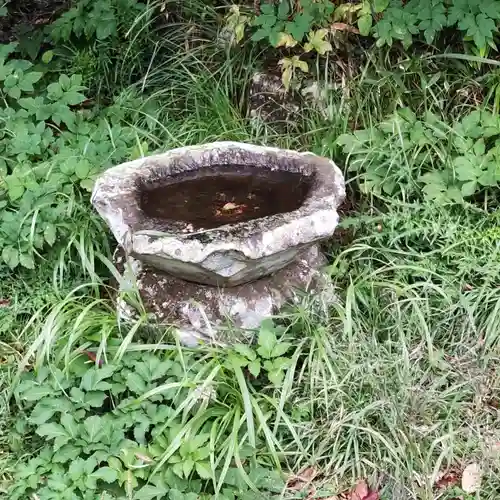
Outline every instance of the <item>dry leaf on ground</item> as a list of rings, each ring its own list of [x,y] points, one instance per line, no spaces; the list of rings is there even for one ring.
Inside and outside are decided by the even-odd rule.
[[[378,492],[369,489],[367,482],[361,479],[357,484],[353,490],[349,494],[347,498],[349,500],[379,500],[380,497]]]
[[[438,477],[435,483],[435,487],[439,489],[448,489],[458,485],[460,482],[460,471],[454,470],[449,470]]]
[[[482,475],[482,471],[480,465],[476,463],[472,463],[467,466],[464,470],[462,474],[462,484],[461,484],[463,491],[470,494],[476,492],[480,489],[481,485]]]
[[[318,473],[314,467],[311,466],[301,469],[297,474],[290,477],[287,483],[287,488],[294,490],[302,490],[304,486],[310,484],[317,475]]]

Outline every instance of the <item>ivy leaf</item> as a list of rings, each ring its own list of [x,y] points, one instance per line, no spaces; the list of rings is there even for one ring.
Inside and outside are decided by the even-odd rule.
[[[317,29],[319,30],[309,32],[308,37],[308,42],[305,44],[304,49],[307,53],[308,51],[315,50],[318,54],[323,55],[332,50],[331,44],[325,39],[328,34],[328,29]]]

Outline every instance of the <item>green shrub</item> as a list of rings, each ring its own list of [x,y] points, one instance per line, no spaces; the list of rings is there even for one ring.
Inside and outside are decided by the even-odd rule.
[[[85,106],[86,99],[79,75],[61,75],[52,83],[42,71],[36,71],[30,61],[6,58],[15,50],[15,44],[2,46],[0,54],[0,90],[5,106],[0,112],[2,127],[0,133],[0,255],[3,262],[13,269],[20,265],[32,269],[35,265],[35,256],[58,242],[67,244],[69,236],[80,231],[89,217],[79,217],[86,209],[79,200],[87,199],[95,178],[104,169],[123,160],[139,156],[137,133],[132,127],[123,124],[124,111],[112,106],[97,115]]]
[[[496,196],[500,180],[498,161],[500,153],[500,118],[488,111],[474,110],[452,125],[429,111],[419,118],[410,110],[404,107],[386,120],[371,127],[340,136],[337,141],[349,158],[349,170],[356,173],[362,191],[367,194],[398,197],[408,201],[422,199],[436,201],[444,204],[461,203],[465,200],[484,195],[484,202],[497,206]]]
[[[280,387],[291,359],[286,355],[292,345],[279,341],[280,330],[268,321],[262,325],[256,346],[236,345],[235,349],[209,353],[169,350],[166,354],[128,351],[122,358],[106,363],[98,362],[94,354],[87,351],[74,357],[64,370],[44,365],[35,372],[24,373],[15,393],[25,418],[20,415],[11,442],[17,443],[15,449],[22,449],[19,443],[31,441],[33,458],[19,462],[9,494],[11,500],[36,496],[41,499],[82,499],[109,498],[125,499],[184,498],[210,498],[217,492],[220,499],[271,498],[283,488],[276,449],[290,437],[284,424],[278,426],[277,412],[278,402],[273,395],[274,388]],[[267,425],[274,420],[276,425],[273,431]]]
[[[227,19],[227,27],[234,32],[233,42],[239,43],[243,39],[246,28],[251,32],[251,40],[255,42],[265,41],[272,48],[284,48],[293,51],[293,59],[286,52],[280,64],[284,72],[284,84],[288,88],[296,70],[307,73],[309,68],[306,62],[299,59],[306,53],[315,52],[321,56],[332,50],[331,41],[346,33],[357,31],[362,35],[375,37],[377,46],[390,46],[398,40],[407,48],[415,38],[423,37],[428,44],[432,44],[445,28],[459,29],[465,43],[472,42],[473,50],[484,57],[490,49],[496,50],[495,39],[500,21],[500,0],[410,0],[406,2],[399,0],[363,0],[356,2],[342,2],[338,5],[326,0],[301,0],[294,2],[287,0],[272,1],[262,0],[255,12],[246,12],[237,5],[233,5]]]

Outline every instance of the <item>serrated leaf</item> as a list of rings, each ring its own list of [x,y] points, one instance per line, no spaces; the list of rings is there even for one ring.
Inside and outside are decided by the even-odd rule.
[[[213,476],[212,470],[209,463],[207,462],[196,462],[195,467],[196,471],[201,478],[204,479],[211,479]]]
[[[34,259],[32,254],[28,253],[21,253],[20,256],[19,261],[20,265],[28,269],[34,269],[35,267]]]
[[[131,372],[127,375],[126,382],[127,386],[129,390],[136,394],[143,394],[147,389],[146,383],[138,373]]]
[[[277,343],[277,339],[274,330],[274,325],[270,324],[266,322],[263,322],[260,329],[258,337],[258,344],[257,353],[262,357],[268,359],[272,357],[273,350]]]
[[[86,439],[89,443],[96,442],[103,431],[102,418],[98,416],[94,415],[87,418],[83,423],[84,428],[86,432]]]
[[[247,345],[241,344],[236,344],[235,346],[234,344],[234,349],[237,353],[246,358],[252,361],[256,359],[256,354],[254,350]]]

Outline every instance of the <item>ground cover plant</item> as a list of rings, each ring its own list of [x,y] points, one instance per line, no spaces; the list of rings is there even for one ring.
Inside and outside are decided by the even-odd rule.
[[[134,0],[81,0],[70,3],[34,2],[33,15],[14,1],[6,2],[0,11],[7,40],[0,47],[0,491],[8,499],[252,499],[269,498],[351,500],[499,498],[500,490],[500,346],[499,147],[497,34],[499,2],[420,1],[328,2],[141,2]],[[113,241],[90,206],[89,194],[96,176],[111,165],[170,148],[221,139],[244,141],[312,151],[332,158],[344,169],[349,189],[338,234],[324,246],[329,256],[328,270],[339,298],[334,307],[327,309],[318,297],[306,297],[254,331],[254,343],[223,349],[205,345],[193,350],[180,346],[170,330],[150,330],[145,313],[128,326],[119,321],[114,298]],[[246,96],[253,72],[264,68],[281,76],[290,95],[297,95],[309,77],[325,88],[322,105],[304,105],[284,132],[282,125],[250,119]],[[19,18],[31,29],[19,28]]]

